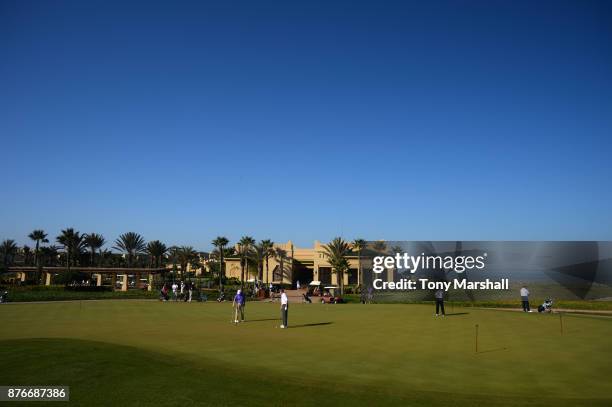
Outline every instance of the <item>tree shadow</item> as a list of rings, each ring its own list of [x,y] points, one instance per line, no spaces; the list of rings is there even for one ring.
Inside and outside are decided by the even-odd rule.
[[[289,328],[300,328],[307,327],[320,326],[329,325],[333,323],[331,322],[323,322],[319,323],[313,323],[307,324],[293,325],[287,327]]]

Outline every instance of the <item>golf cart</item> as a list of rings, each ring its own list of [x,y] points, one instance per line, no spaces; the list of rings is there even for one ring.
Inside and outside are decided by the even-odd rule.
[[[336,295],[337,286],[325,286],[324,289],[323,293],[321,296],[321,303],[331,304],[344,303],[344,301],[342,297]]]
[[[321,294],[321,282],[316,280],[311,282],[310,282],[308,286],[308,295],[311,296],[320,296]]]

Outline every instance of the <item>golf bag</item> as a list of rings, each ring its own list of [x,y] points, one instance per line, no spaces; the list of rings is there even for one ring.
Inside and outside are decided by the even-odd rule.
[[[224,302],[225,300],[225,293],[223,292],[222,291],[217,299],[218,302]]]
[[[4,303],[7,302],[8,292],[9,291],[5,291],[1,294],[0,295],[0,303]]]
[[[307,293],[303,293],[302,296],[303,294],[303,302],[306,303],[312,303],[311,299],[310,298]]]
[[[553,299],[546,299],[543,304],[538,306],[538,311],[539,313],[546,312],[552,312]]]

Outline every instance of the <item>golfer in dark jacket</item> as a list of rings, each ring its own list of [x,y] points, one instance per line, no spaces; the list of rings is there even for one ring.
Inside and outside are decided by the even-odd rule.
[[[436,312],[435,316],[439,316],[439,311],[441,310],[442,317],[443,316],[445,316],[444,303],[444,290],[440,289],[435,292],[436,308]]]

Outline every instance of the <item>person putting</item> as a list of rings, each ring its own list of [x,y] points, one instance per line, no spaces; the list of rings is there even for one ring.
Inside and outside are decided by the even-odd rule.
[[[531,312],[529,302],[529,296],[530,292],[529,291],[525,285],[523,285],[520,290],[520,294],[521,298],[523,312]]]
[[[281,328],[283,329],[288,327],[288,298],[286,294],[284,289],[280,289],[281,295],[281,317],[282,323],[280,327]]]
[[[244,322],[244,313],[245,297],[241,290],[239,289],[236,294],[233,301],[233,305],[235,312],[234,324],[238,324],[240,322]]]
[[[444,290],[440,289],[435,292],[436,309],[436,313],[435,315],[436,317],[440,315],[440,310],[443,317],[445,316],[444,303]]]

